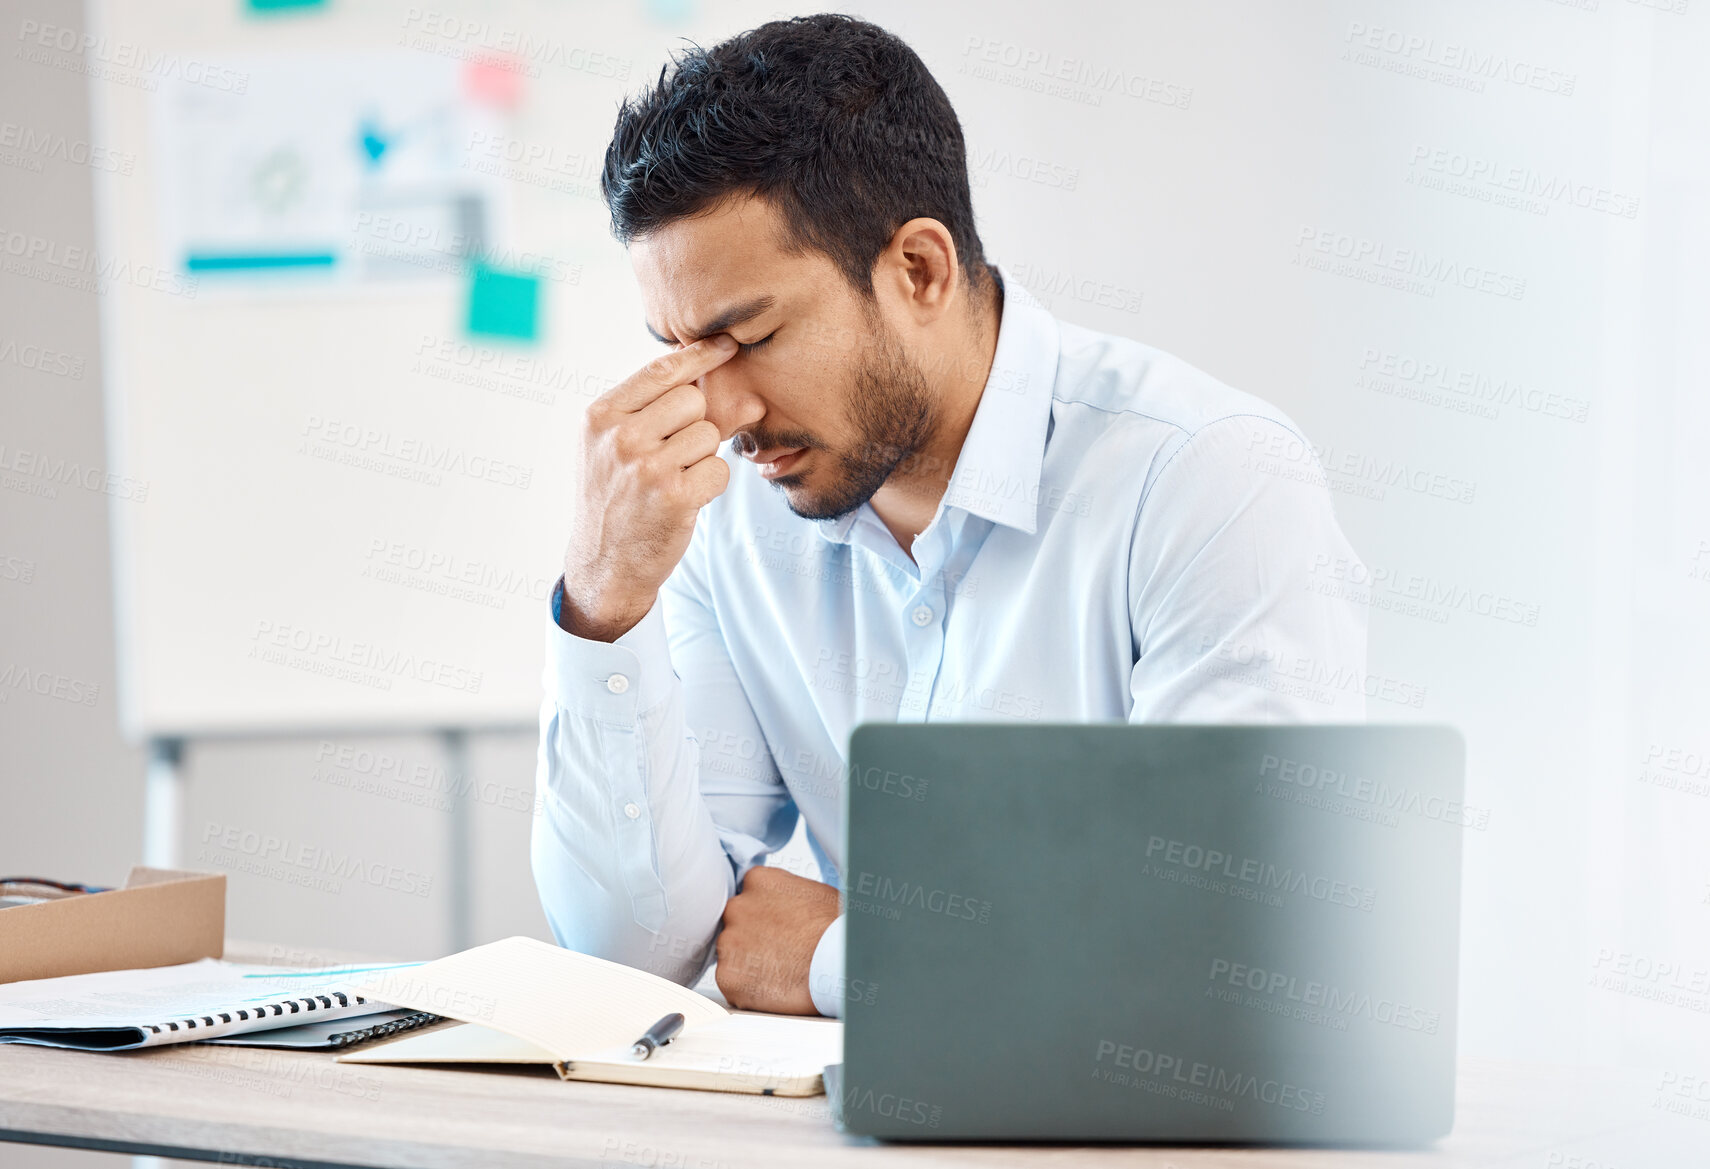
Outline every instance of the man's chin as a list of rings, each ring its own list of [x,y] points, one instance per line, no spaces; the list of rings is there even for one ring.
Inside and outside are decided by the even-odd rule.
[[[865,500],[849,500],[809,485],[806,474],[792,474],[773,479],[770,483],[781,491],[790,510],[800,518],[816,521],[838,519],[858,509]]]

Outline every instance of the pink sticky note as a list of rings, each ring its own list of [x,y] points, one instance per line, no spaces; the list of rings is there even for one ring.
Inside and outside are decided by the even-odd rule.
[[[462,74],[462,84],[465,95],[473,101],[510,110],[517,106],[522,96],[524,62],[512,54],[486,54],[466,62]]]

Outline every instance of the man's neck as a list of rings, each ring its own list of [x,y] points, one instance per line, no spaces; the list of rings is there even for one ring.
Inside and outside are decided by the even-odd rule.
[[[870,500],[873,509],[911,560],[913,540],[929,525],[945,493],[979,405],[994,359],[1002,313],[1003,293],[994,270],[980,294],[984,300],[983,311],[973,316],[952,346],[928,359],[926,372],[936,391],[935,420],[926,444],[898,467]]]

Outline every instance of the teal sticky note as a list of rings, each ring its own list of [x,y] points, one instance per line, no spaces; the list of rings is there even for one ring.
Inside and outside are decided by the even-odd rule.
[[[471,334],[533,341],[538,336],[540,277],[530,273],[504,270],[477,262],[472,265],[467,328]]]
[[[249,11],[256,13],[269,13],[296,10],[322,8],[326,7],[326,0],[246,0],[245,5]]]
[[[694,5],[692,0],[648,0],[645,6],[650,16],[657,20],[679,23],[687,20],[693,13]]]

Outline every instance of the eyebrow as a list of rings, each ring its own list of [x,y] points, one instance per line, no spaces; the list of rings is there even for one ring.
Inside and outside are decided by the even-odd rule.
[[[748,322],[770,310],[775,305],[775,298],[770,295],[762,295],[727,309],[699,329],[689,331],[695,340],[725,332],[734,326]],[[648,322],[644,322],[649,333],[657,340],[665,344],[673,344],[672,339],[665,337]]]

